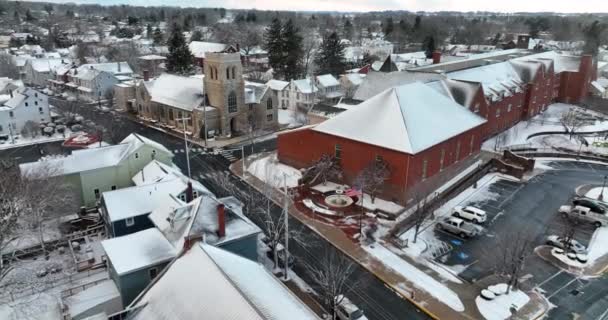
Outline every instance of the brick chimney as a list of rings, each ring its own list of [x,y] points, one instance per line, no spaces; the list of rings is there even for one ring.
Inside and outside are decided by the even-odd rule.
[[[145,82],[149,81],[149,70],[145,69],[144,71],[143,69],[143,77],[144,81],[147,81]]]
[[[432,51],[432,56],[433,64],[439,64],[441,61],[441,52],[439,51],[434,51],[433,53]]]
[[[194,199],[193,194],[193,190],[191,181],[189,180],[187,184],[186,195],[186,202],[189,203]]]
[[[225,208],[224,204],[218,204],[217,207],[217,211],[218,225],[217,236],[221,238],[225,236]]]
[[[119,62],[117,62],[118,67],[117,65],[118,68],[117,69],[118,72],[121,72],[121,63]]]

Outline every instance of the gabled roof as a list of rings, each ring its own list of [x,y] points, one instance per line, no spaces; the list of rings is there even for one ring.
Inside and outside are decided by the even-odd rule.
[[[389,89],[360,104],[356,107],[346,111],[316,126],[312,130],[410,154],[415,154],[464,132],[483,124],[485,120],[425,84],[418,82]]]
[[[511,62],[503,62],[452,72],[447,74],[448,79],[460,80],[479,83],[482,85],[485,95],[493,100],[501,99],[503,95],[511,96],[513,91],[521,91],[521,88],[526,82],[522,80],[520,74],[516,69]]]
[[[289,84],[289,82],[285,81],[278,80],[272,79],[273,80],[269,80],[266,84],[268,86],[273,90],[280,91],[284,90]]]
[[[167,241],[160,231],[155,228],[151,228],[139,232],[120,237],[110,239],[102,241],[102,246],[112,265],[119,276],[130,273],[171,260],[176,256],[178,251]]]
[[[244,89],[245,91],[245,103],[248,104],[254,103],[259,104],[265,95],[269,88],[267,85],[253,82],[245,81]]]
[[[316,315],[277,279],[260,264],[215,247],[202,243],[194,246],[170,264],[164,273],[137,298],[128,308],[134,310],[131,320],[164,320],[235,319],[260,320],[298,320],[319,319]]]
[[[163,74],[156,78],[145,82],[143,82],[147,90],[151,97],[152,101],[158,103],[174,107],[184,110],[191,111],[203,103],[203,81],[196,78],[167,74]]]
[[[154,160],[149,163],[140,171],[136,175],[132,177],[132,182],[137,186],[147,185],[170,180],[174,178],[179,175],[184,176],[178,168],[170,166],[156,160]]]
[[[33,70],[37,72],[49,72],[62,65],[66,65],[70,63],[70,61],[66,59],[57,59],[49,58],[51,59],[44,58],[39,59],[31,59],[27,60],[26,64],[30,63]]]
[[[8,100],[2,105],[0,107],[9,108],[9,109],[13,109],[21,105],[22,102],[30,96],[35,94],[36,93],[41,96],[45,94],[43,94],[37,91],[27,87],[21,87],[13,91],[13,97]]]
[[[95,70],[107,72],[116,76],[119,75],[129,75],[133,73],[132,69],[127,62],[110,62],[106,63],[99,63],[85,64],[78,67],[78,73],[85,72],[86,70],[95,69]]]
[[[354,100],[364,101],[384,91],[389,88],[417,82],[428,82],[438,80],[444,78],[442,75],[434,73],[412,72],[404,71],[402,72],[392,72],[388,73],[382,72],[369,72],[363,82],[356,91],[353,97]]]
[[[293,80],[293,84],[295,85],[295,89],[299,91],[304,94],[307,94],[312,93],[318,91],[318,89],[314,84],[312,80],[308,79],[302,79],[298,80]]]
[[[320,86],[327,87],[338,86],[340,85],[337,79],[330,74],[326,74],[324,75],[320,75],[316,77],[317,80]]]
[[[206,52],[221,52],[228,48],[229,46],[225,44],[219,43],[207,42],[197,41],[193,41],[189,44],[189,48],[195,58],[205,58]]]

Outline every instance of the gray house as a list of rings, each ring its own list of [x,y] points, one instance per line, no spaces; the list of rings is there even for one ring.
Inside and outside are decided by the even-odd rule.
[[[125,236],[102,241],[102,245],[107,255],[110,277],[116,285],[121,295],[123,305],[128,305],[165,267],[168,263],[176,257],[178,252],[157,228],[151,228]]]

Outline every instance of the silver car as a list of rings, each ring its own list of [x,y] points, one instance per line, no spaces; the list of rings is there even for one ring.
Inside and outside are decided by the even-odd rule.
[[[546,240],[546,244],[552,246],[565,250],[569,250],[573,252],[578,254],[582,254],[587,252],[586,247],[574,239],[570,239],[570,243],[569,248],[566,248],[566,242],[564,238],[556,235],[549,235]]]

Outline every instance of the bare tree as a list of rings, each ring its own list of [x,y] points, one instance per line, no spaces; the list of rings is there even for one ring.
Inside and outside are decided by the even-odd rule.
[[[338,160],[334,157],[324,154],[318,161],[305,171],[302,180],[308,184],[312,184],[319,179],[323,181],[323,184],[326,184],[330,180],[341,179],[343,174],[342,169]]]
[[[570,215],[566,214],[561,215],[562,224],[561,237],[563,241],[565,251],[567,252],[572,250],[572,242],[578,230],[582,223],[582,221]]]
[[[330,311],[333,320],[337,319],[336,309],[342,302],[345,296],[349,294],[353,289],[361,285],[358,283],[347,284],[351,280],[355,269],[355,264],[343,255],[338,253],[334,250],[325,249],[324,253],[314,264],[306,262],[305,267],[312,281],[312,286],[319,295],[323,303]]]
[[[30,200],[25,202],[23,209],[23,216],[29,223],[32,228],[36,228],[40,244],[44,254],[48,256],[44,240],[45,224],[50,220],[74,212],[78,210],[76,195],[72,185],[66,182],[62,174],[62,169],[57,165],[44,161],[35,168],[22,172],[23,190],[23,194]]]
[[[0,54],[0,77],[8,77],[12,79],[19,79],[19,71],[12,56],[8,54]]]
[[[355,186],[364,193],[369,193],[372,203],[374,203],[376,197],[383,189],[385,183],[390,177],[390,172],[389,165],[383,158],[377,158],[369,163],[358,175],[355,180]]]
[[[429,206],[426,195],[420,192],[415,194],[413,198],[416,202],[412,210],[411,216],[414,230],[414,238],[413,242],[416,243],[417,241],[417,237],[420,231],[420,229],[424,222],[430,217],[432,212],[429,208]]]
[[[303,61],[304,71],[306,75],[313,73],[314,67],[314,60],[316,52],[316,48],[318,47],[318,42],[314,31],[310,30],[302,33],[305,35],[303,41]]]
[[[21,131],[21,135],[25,137],[29,137],[33,138],[37,137],[40,132],[40,128],[39,124],[33,121],[29,120],[27,121],[26,121]]]
[[[574,110],[571,110],[566,113],[563,114],[560,120],[565,129],[569,134],[569,138],[571,139],[572,137],[584,123],[584,119],[580,116],[578,112]]]
[[[493,249],[496,264],[495,269],[498,275],[505,276],[507,279],[507,295],[511,289],[518,289],[519,282],[519,278],[526,261],[532,253],[533,237],[523,229],[522,232],[508,234],[498,238],[497,245]]]
[[[15,164],[3,164],[0,164],[0,281],[13,269],[9,266],[5,266],[4,261],[4,251],[11,242],[16,239],[16,233],[18,226],[18,218],[21,213],[22,208],[26,199],[21,191],[20,176],[18,168]]]

